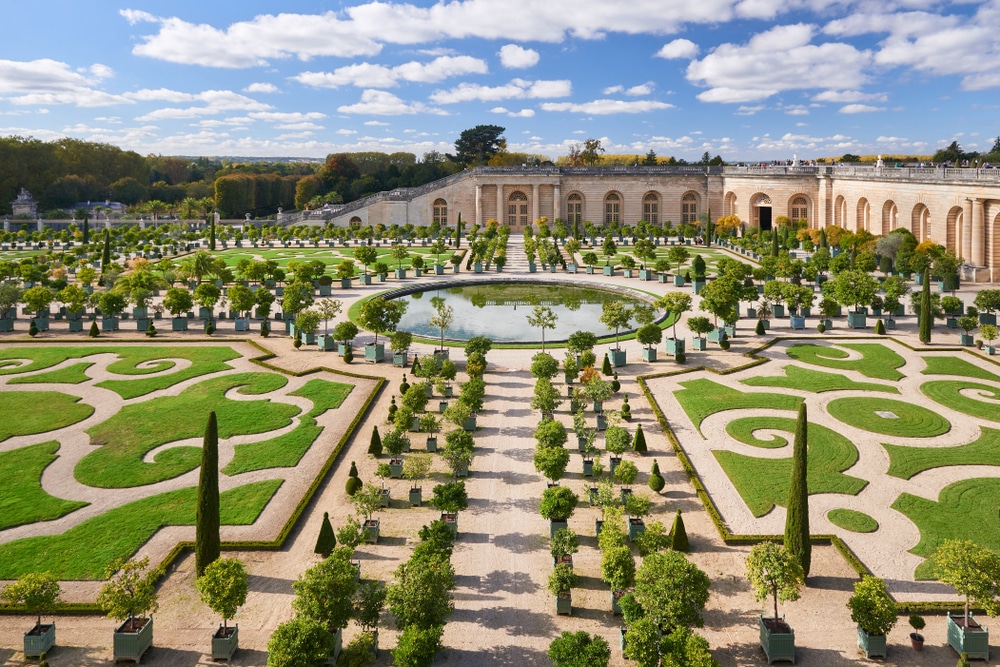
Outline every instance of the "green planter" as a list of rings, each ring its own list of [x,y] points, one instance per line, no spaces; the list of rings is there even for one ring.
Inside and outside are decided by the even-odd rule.
[[[695,278],[692,282],[692,293],[696,295],[700,293],[704,288],[707,282],[703,279]]]
[[[324,334],[317,336],[317,348],[321,351],[332,351],[336,349],[337,345],[336,341],[331,336]]]
[[[343,644],[342,629],[338,628],[337,630],[331,633],[334,639],[333,648],[327,660],[323,664],[331,666],[336,665],[339,659],[342,649]]]
[[[394,272],[395,278],[400,279],[405,279],[406,277],[406,269],[395,269]]]
[[[879,635],[869,635],[859,624],[857,627],[857,644],[865,653],[866,658],[879,657],[885,658],[887,653],[887,639],[885,634]]]
[[[685,352],[685,343],[683,339],[666,338],[665,343],[665,350],[668,355],[674,356],[677,354]]]
[[[568,520],[562,520],[550,519],[550,539],[554,537],[555,533],[559,530],[568,528]]]
[[[637,537],[645,532],[646,526],[644,520],[641,518],[628,518],[628,533],[630,541],[634,541]]]
[[[383,343],[374,344],[374,343],[365,344],[365,360],[374,363],[378,363],[383,361],[385,357],[385,347]]]
[[[436,452],[438,443],[436,436],[428,436],[426,443],[426,452]]]
[[[390,477],[396,479],[402,478],[403,466],[403,458],[392,458],[389,463],[391,472]]]
[[[409,490],[409,501],[411,506],[421,506],[422,502],[422,487],[414,487]]]
[[[572,599],[571,594],[567,593],[567,594],[556,596],[555,600],[556,604],[556,613],[559,615],[571,615],[572,607]]]
[[[964,614],[954,615],[949,612],[947,623],[947,635],[948,643],[959,655],[963,652],[967,653],[969,658],[976,659],[989,660],[989,638],[988,629],[977,622],[973,614],[969,613],[970,627],[964,628]]]
[[[657,359],[657,352],[656,348],[646,347],[642,347],[642,357],[643,361],[650,362],[655,362]]]
[[[759,638],[760,644],[766,654],[769,665],[777,661],[791,661],[794,665],[795,661],[794,631],[788,626],[788,632],[773,632],[765,623],[765,619],[759,614]],[[784,616],[780,619],[767,619],[771,621],[779,620],[784,625]]]
[[[794,330],[805,330],[805,317],[789,316],[789,323],[790,327]]]
[[[101,327],[101,332],[113,332],[119,330],[119,319],[115,317],[102,316]]]
[[[851,312],[849,311],[847,315],[848,327],[854,329],[863,329],[867,327],[866,316],[864,313],[856,312]]]
[[[54,622],[50,624],[36,624],[31,631],[24,633],[23,642],[23,649],[25,657],[39,657],[42,653],[46,653],[55,645],[56,633],[56,627]]]
[[[608,276],[613,276],[614,274],[614,267],[609,265],[605,265],[603,268],[603,275]]]
[[[225,630],[221,625],[218,630],[212,637],[212,659],[230,661],[238,646],[238,625],[226,629],[231,633],[227,636],[221,636]]]
[[[397,353],[393,352],[393,365],[396,367],[406,367],[408,364],[408,352]]]
[[[451,531],[453,536],[457,536],[457,514],[451,513],[440,513],[440,519]]]
[[[465,419],[463,424],[463,428],[465,431],[472,432],[476,430],[477,426],[477,415],[471,415]]]
[[[127,660],[139,663],[144,653],[151,647],[153,639],[153,617],[142,619],[136,619],[146,621],[143,627],[136,632],[124,632],[123,630],[130,622],[128,620],[115,631],[113,638],[113,660],[118,661]]]
[[[626,364],[626,350],[611,348],[608,352],[608,357],[613,367],[624,367]]]
[[[583,475],[586,477],[593,477],[593,467],[594,461],[591,459],[583,459],[582,463],[583,471]]]
[[[380,507],[384,508],[388,508],[390,506],[390,502],[391,490],[387,488],[380,489]]]
[[[602,413],[598,413],[596,416],[597,431],[603,431],[607,429],[607,420],[606,416]]]
[[[188,331],[188,322],[187,318],[183,317],[173,317],[171,320],[171,325],[172,331]]]
[[[366,543],[375,544],[378,542],[380,531],[380,519],[371,519],[365,521],[363,527],[364,539]]]

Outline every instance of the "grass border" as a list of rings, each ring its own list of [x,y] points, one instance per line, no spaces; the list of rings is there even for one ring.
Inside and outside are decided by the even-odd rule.
[[[221,542],[221,548],[228,551],[279,550],[296,527],[303,513],[313,501],[316,492],[326,481],[331,470],[337,462],[345,446],[354,436],[358,425],[368,414],[387,382],[385,378],[363,375],[320,366],[302,371],[289,371],[267,362],[279,356],[252,340],[245,339],[235,342],[243,342],[260,351],[261,355],[248,358],[250,362],[267,369],[292,377],[301,377],[323,372],[366,380],[376,380],[376,386],[351,422],[325,462],[316,475],[274,540],[231,542],[227,541]],[[157,575],[157,588],[164,582],[168,568],[185,552],[194,548],[194,542],[183,541],[176,544],[155,568]],[[95,603],[63,603],[56,606],[53,613],[60,615],[85,615],[104,614],[103,609]],[[24,607],[0,604],[0,615],[22,615],[26,613]],[[192,342],[205,343],[200,339]],[[141,344],[147,341],[132,341]],[[219,343],[219,339],[208,339]]]
[[[816,340],[816,337],[780,336],[746,352],[742,355],[751,359],[749,363],[723,370],[701,366],[654,374],[640,375],[635,378],[682,467],[725,545],[746,546],[768,541],[779,542],[784,538],[779,535],[749,534],[736,534],[730,531],[709,493],[676,436],[661,408],[649,389],[647,380],[669,377],[702,370],[724,376],[752,368],[770,361],[758,354],[779,342],[790,340]],[[860,579],[874,575],[842,539],[832,534],[814,534],[809,536],[812,545],[833,545]],[[963,607],[965,602],[961,600],[954,601],[896,602],[898,613],[941,614]],[[891,339],[914,352],[945,351],[964,351],[980,359],[984,358],[965,348],[915,348],[897,339]],[[874,338],[884,340],[889,337],[879,336],[861,336],[850,340]],[[989,360],[999,367],[1000,363]]]

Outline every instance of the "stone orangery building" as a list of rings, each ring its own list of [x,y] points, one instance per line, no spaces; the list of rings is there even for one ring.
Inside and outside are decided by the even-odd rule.
[[[476,167],[420,187],[383,192],[329,211],[323,217],[339,226],[351,224],[427,224],[434,220],[454,226],[460,213],[464,222],[481,224],[493,218],[519,232],[541,217],[602,225],[613,222],[632,225],[641,220],[660,224],[692,222],[709,209],[713,218],[735,214],[747,225],[768,229],[778,216],[807,220],[812,229],[832,225],[884,235],[901,226],[911,230],[919,241],[930,239],[955,251],[964,261],[963,278],[978,281],[1000,281],[1000,169],[898,168],[877,166],[823,165],[819,166],[654,167]]]

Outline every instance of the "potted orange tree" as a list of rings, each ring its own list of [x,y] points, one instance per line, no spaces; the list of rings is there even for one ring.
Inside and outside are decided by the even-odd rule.
[[[150,614],[158,608],[155,582],[159,570],[147,570],[149,563],[148,557],[137,560],[116,559],[109,564],[105,573],[108,579],[100,591],[97,602],[109,617],[121,622],[113,636],[113,654],[115,661],[130,660],[138,663],[146,651],[151,647],[153,639],[153,618]]]
[[[55,646],[56,632],[55,622],[43,624],[41,618],[42,613],[51,613],[60,600],[60,587],[55,577],[48,573],[27,573],[14,583],[5,586],[0,595],[8,604],[22,606],[26,612],[37,616],[36,625],[29,631],[24,633],[23,646],[25,657],[39,657]]]
[[[216,613],[223,617],[223,623],[212,636],[212,660],[230,660],[238,647],[238,624],[232,627],[228,627],[228,619],[233,618],[240,607],[245,604],[248,591],[248,575],[241,561],[235,558],[217,559],[207,566],[203,575],[195,581],[202,600]]]

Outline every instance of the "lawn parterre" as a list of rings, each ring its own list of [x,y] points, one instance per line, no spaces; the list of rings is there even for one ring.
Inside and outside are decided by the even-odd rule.
[[[21,438],[0,451],[0,580],[45,568],[61,579],[100,580],[110,559],[130,556],[162,527],[193,525],[196,491],[190,477],[176,478],[197,469],[201,458],[200,444],[208,413],[216,411],[221,441],[237,436],[249,441],[234,446],[223,473],[222,514],[223,525],[253,525],[265,514],[273,498],[282,495],[281,511],[290,512],[314,486],[310,483],[327,465],[370,400],[377,383],[367,381],[368,390],[353,398],[357,384],[321,374],[298,379],[272,369],[263,371],[252,363],[249,355],[227,345],[13,345],[0,348],[0,409],[19,418],[2,420],[0,444],[14,436]],[[32,536],[31,525],[58,520],[59,533]],[[73,395],[31,389],[40,384],[72,387]],[[119,495],[118,489],[142,489],[159,482],[140,498]],[[284,514],[260,539],[274,539],[276,532],[290,518]],[[108,511],[77,513],[99,497]],[[330,427],[337,435],[323,440],[323,451],[311,454],[321,434]],[[108,389],[119,396],[120,403],[108,417]],[[272,470],[265,480],[239,477],[245,473]],[[338,414],[347,399],[352,405],[350,414]],[[171,388],[188,381],[180,391]]]
[[[664,411],[682,446],[727,528],[735,534],[781,534],[784,516],[773,511],[787,502],[795,408],[803,399],[809,407],[809,490],[825,520],[813,526],[813,533],[834,532],[879,576],[923,579],[934,575],[923,560],[885,559],[886,542],[896,542],[900,555],[907,551],[924,560],[946,538],[970,539],[1000,549],[1000,524],[995,501],[1000,495],[1000,430],[990,426],[1000,420],[1000,379],[987,359],[965,352],[914,352],[888,338],[883,342],[808,343],[778,340],[763,353],[765,361],[719,375],[703,369],[649,380],[665,387],[677,406]],[[742,502],[742,512],[718,490],[728,484]],[[909,444],[886,442],[887,437],[913,439]],[[898,570],[902,561],[915,564],[908,570]],[[900,479],[913,487],[900,486]]]

